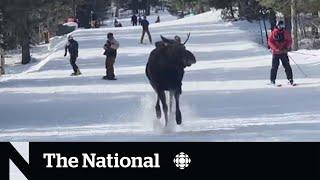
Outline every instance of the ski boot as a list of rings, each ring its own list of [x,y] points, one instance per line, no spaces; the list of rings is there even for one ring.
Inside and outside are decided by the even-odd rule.
[[[79,69],[78,69],[76,73],[76,75],[81,75],[82,74]]]
[[[101,79],[108,80],[118,80],[114,77],[103,76],[103,78]]]
[[[271,81],[270,84],[271,85],[277,87],[281,87],[283,85],[279,84],[275,84],[277,83],[275,81]]]
[[[289,84],[292,86],[296,86],[297,84],[293,82],[295,81],[291,80],[293,79],[289,80]]]
[[[81,70],[77,70],[77,71],[71,74],[71,76],[77,76],[83,74],[79,71]]]

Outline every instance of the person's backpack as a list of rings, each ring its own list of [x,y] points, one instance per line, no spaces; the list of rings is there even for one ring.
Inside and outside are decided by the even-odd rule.
[[[276,34],[275,39],[278,43],[282,43],[285,41],[285,37],[284,33],[285,35],[284,31],[280,31]]]

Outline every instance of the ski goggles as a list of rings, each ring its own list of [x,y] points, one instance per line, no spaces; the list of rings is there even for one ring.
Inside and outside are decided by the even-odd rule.
[[[280,24],[279,23],[278,28],[283,29],[285,28],[285,25],[284,24]]]

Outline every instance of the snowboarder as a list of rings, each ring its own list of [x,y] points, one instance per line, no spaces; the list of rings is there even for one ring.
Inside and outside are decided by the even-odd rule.
[[[68,56],[67,55],[68,50],[69,51],[70,57],[70,63],[74,71],[71,75],[72,76],[82,75],[81,74],[81,73],[77,65],[76,66],[76,61],[78,57],[78,50],[79,46],[77,41],[75,40],[74,39],[72,35],[69,35],[68,38],[68,42],[65,47],[65,52],[64,57]]]
[[[106,59],[105,63],[106,69],[106,76],[103,77],[103,79],[110,80],[116,80],[114,72],[114,65],[116,58],[117,54],[117,50],[119,47],[119,43],[114,37],[113,33],[108,33],[107,37],[108,39],[105,45],[104,46],[104,51],[105,49],[104,55],[106,55]]]
[[[292,43],[292,38],[290,32],[289,33],[286,29],[285,31],[285,25],[283,21],[278,21],[276,25],[276,28],[274,29],[269,37],[268,44],[272,50],[273,57],[272,60],[272,66],[270,78],[271,82],[271,84],[275,85],[275,83],[277,75],[278,68],[280,63],[279,61],[281,60],[282,64],[285,69],[286,75],[288,80],[291,85],[294,85],[292,68],[291,68],[288,55],[288,51],[291,49]]]
[[[149,23],[145,15],[144,18],[141,22],[141,25],[143,29],[140,43],[143,44],[143,40],[146,33],[147,33],[150,43],[152,44],[152,39],[149,29]]]
[[[138,17],[134,14],[131,18],[131,22],[133,26],[137,26],[138,21]]]

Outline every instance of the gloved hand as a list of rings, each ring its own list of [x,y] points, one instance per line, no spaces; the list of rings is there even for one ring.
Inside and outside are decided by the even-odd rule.
[[[281,53],[286,54],[291,50],[288,48],[283,48],[281,51]]]

